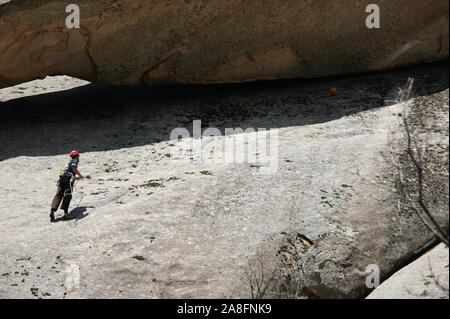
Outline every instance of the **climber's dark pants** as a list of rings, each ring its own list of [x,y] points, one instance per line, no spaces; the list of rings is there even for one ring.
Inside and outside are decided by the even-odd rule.
[[[71,178],[66,176],[64,176],[59,178],[57,191],[54,197],[52,202],[51,209],[52,211],[56,211],[58,208],[62,200],[61,208],[60,206],[60,208],[65,211],[67,211],[69,207],[71,199],[72,199],[71,188],[71,186],[73,190],[73,180],[71,183]]]

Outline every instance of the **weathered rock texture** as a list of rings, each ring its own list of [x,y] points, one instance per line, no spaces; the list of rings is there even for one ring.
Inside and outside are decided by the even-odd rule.
[[[14,0],[0,6],[0,88],[49,75],[64,74],[92,81],[116,84],[152,83],[159,82],[199,83],[235,82],[265,79],[279,79],[299,77],[314,77],[384,69],[447,58],[449,50],[448,33],[448,0],[398,1],[383,0],[377,1],[381,11],[381,29],[368,29],[365,24],[367,14],[364,9],[371,1],[285,0],[279,1],[165,0],[108,0],[96,1],[80,0],[76,2],[81,8],[81,29],[69,29],[65,28],[65,8],[69,1],[47,0],[36,1]]]
[[[263,256],[264,270],[270,270],[282,256],[299,260],[303,271],[298,273],[301,291],[323,298],[362,298],[371,291],[365,286],[367,264],[378,264],[383,280],[415,258],[415,252],[433,237],[415,215],[407,211],[398,212],[394,176],[385,157],[389,130],[398,124],[399,105],[386,106],[383,101],[410,76],[416,79],[417,108],[425,118],[434,118],[442,126],[433,136],[433,146],[447,163],[432,166],[435,198],[427,196],[427,202],[441,225],[448,229],[448,65],[441,63],[416,68],[365,76],[304,83],[300,80],[211,86],[164,86],[112,87],[93,84],[42,95],[44,90],[66,89],[83,84],[68,77],[49,78],[0,90],[0,235],[0,298],[101,298],[158,298],[251,297],[247,275],[248,259],[259,268],[256,257]],[[203,127],[229,128],[274,127],[278,132],[278,170],[272,174],[259,174],[259,166],[246,162],[227,163],[193,162],[179,151],[192,139],[170,140],[170,131],[176,127],[191,128],[193,119],[201,119]],[[92,175],[92,180],[78,182],[71,208],[76,220],[50,224],[48,214],[58,172],[66,163],[72,147],[81,150],[80,172]],[[223,136],[203,139],[204,146],[222,147],[222,142],[234,137]],[[275,286],[265,296],[284,297],[278,293]],[[338,87],[339,94],[331,97],[328,88]],[[80,286],[72,286],[78,269]],[[290,254],[296,244],[302,255]]]

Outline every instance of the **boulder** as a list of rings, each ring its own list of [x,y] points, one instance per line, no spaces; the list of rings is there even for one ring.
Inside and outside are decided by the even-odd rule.
[[[441,244],[425,254],[415,261],[400,270],[377,287],[366,299],[426,299],[449,298],[449,249],[443,244]]]
[[[114,84],[159,83],[204,83],[237,82],[271,79],[306,78],[379,70],[448,58],[449,5],[447,0],[425,0],[420,2],[377,0],[380,10],[380,28],[367,28],[366,19],[369,14],[365,10],[371,1],[302,1],[293,0],[265,1],[175,0],[171,1],[107,0],[102,1],[78,0],[81,17],[80,28],[69,29],[65,26],[67,1],[55,0],[27,1],[13,0],[0,5],[0,88],[50,75],[68,75],[91,81]]]

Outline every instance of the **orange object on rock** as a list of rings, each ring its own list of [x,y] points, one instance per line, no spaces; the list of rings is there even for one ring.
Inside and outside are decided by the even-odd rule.
[[[330,88],[330,92],[332,95],[336,95],[337,93],[337,89],[335,88]]]

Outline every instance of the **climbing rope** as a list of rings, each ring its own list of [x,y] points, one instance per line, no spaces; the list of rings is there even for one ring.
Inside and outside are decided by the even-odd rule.
[[[81,196],[76,207],[74,208],[78,208],[81,202],[84,197],[83,193],[81,192],[80,191],[76,186],[77,181],[74,176],[72,176],[69,183],[69,189],[65,190],[63,195],[64,197],[73,195],[74,188]],[[67,192],[70,191],[70,193]]]

